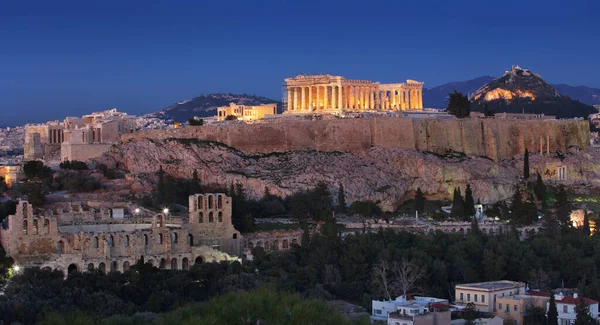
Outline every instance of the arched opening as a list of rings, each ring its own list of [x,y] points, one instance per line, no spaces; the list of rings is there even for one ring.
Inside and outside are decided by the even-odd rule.
[[[23,235],[27,235],[28,233],[28,229],[27,231],[28,224],[26,220],[23,220],[22,229]]]
[[[189,262],[188,258],[183,258],[182,261],[182,269],[185,270],[189,270]]]
[[[163,242],[163,234],[161,233],[159,233],[158,240],[158,244],[162,244]]]
[[[223,222],[222,212],[219,211],[218,214],[218,222]]]
[[[215,222],[214,221],[213,212],[209,212],[209,218],[208,222],[211,223]]]
[[[149,235],[144,234],[144,243],[145,247],[147,247],[149,243],[148,236]]]
[[[162,258],[160,261],[159,268],[161,269],[165,269],[166,267],[166,259]]]
[[[460,234],[464,234],[464,229],[462,228],[460,228],[459,231]]]
[[[174,257],[171,261],[171,270],[176,270],[177,268],[177,259],[175,258]]]
[[[107,273],[106,272],[106,268],[105,263],[101,262],[99,265],[99,267],[98,267],[100,272],[103,274]]]
[[[283,240],[282,244],[282,248],[285,249],[289,248],[289,242],[286,238],[285,240]]]
[[[220,209],[222,208],[222,195],[218,195],[217,200],[217,208]]]
[[[154,266],[154,260],[153,259],[149,259],[147,263],[151,265],[152,266]]]
[[[456,232],[456,228],[452,228],[452,231],[450,232],[455,233]]]
[[[204,209],[204,198],[203,196],[199,196],[198,199],[198,208],[200,209]]]
[[[130,263],[127,261],[126,260],[123,264],[123,272],[129,271],[130,267]]]
[[[279,250],[279,242],[278,240],[274,240],[272,243],[271,249],[272,248],[274,250]]]
[[[175,232],[174,231],[171,235],[172,244],[177,244],[178,242],[178,234]]]
[[[48,219],[45,219],[44,222],[43,228],[44,234],[49,234],[50,232],[50,223]]]
[[[78,266],[75,264],[71,264],[68,266],[67,273],[68,274],[72,274],[70,273],[78,272],[79,270]]]
[[[108,239],[108,246],[110,247],[114,247],[114,239],[113,235],[110,235]]]
[[[208,200],[208,207],[209,209],[213,209],[214,203],[214,197],[211,195],[209,195]]]
[[[130,239],[129,235],[126,235],[124,239],[124,245],[125,247],[129,247],[130,243]]]
[[[194,263],[196,264],[200,264],[204,262],[203,258],[201,256],[197,256],[199,257],[196,257]]]
[[[237,239],[238,237],[237,233],[234,233],[232,237],[233,239]]]
[[[110,267],[110,272],[116,272],[118,269],[118,265],[116,261],[112,261],[114,262],[111,262]]]
[[[298,243],[297,239],[295,238],[293,239],[292,240],[292,245],[297,245]]]
[[[198,221],[199,223],[203,223],[203,212],[199,212]]]
[[[99,248],[99,239],[100,238],[96,237],[94,239],[94,248]]]
[[[250,241],[248,243],[248,247],[251,251],[254,247],[254,243]]]
[[[37,235],[38,233],[38,220],[33,220],[33,234]]]
[[[262,241],[258,241],[256,244],[256,247],[263,247],[263,245]]]
[[[87,270],[90,272],[94,270],[94,267],[93,263],[89,263],[87,267]]]
[[[64,243],[61,239],[57,244],[57,254],[63,254],[64,250]]]
[[[264,248],[265,250],[269,250],[270,249],[270,245],[269,241],[265,241]]]

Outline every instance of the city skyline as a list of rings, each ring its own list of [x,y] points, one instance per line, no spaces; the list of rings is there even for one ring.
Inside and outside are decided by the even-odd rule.
[[[0,40],[6,45],[1,54],[0,109],[4,114],[2,125],[38,122],[116,107],[133,115],[157,111],[178,101],[209,93],[246,93],[281,99],[281,86],[285,78],[304,73],[321,72],[383,82],[410,79],[423,80],[427,88],[454,81],[467,80],[484,75],[499,76],[513,64],[518,64],[540,74],[549,82],[600,88],[600,82],[595,77],[600,69],[594,55],[600,48],[594,40],[593,16],[600,8],[598,3],[578,1],[567,4],[557,1],[505,2],[501,4],[483,4],[471,0],[455,4],[426,2],[403,4],[384,2],[368,5],[356,1],[298,4],[281,1],[264,1],[258,4],[241,2],[193,4],[131,1],[124,4],[109,1],[99,4],[65,1],[49,4],[40,1],[3,3],[0,8]]]

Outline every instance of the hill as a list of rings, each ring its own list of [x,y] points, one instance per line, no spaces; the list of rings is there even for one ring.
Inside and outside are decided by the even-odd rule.
[[[221,106],[227,106],[232,102],[243,105],[258,105],[263,104],[278,103],[278,110],[280,110],[281,106],[279,101],[260,96],[243,94],[226,94],[218,93],[214,94],[203,95],[176,103],[156,113],[150,114],[155,117],[163,119],[173,120],[179,122],[184,122],[195,116],[200,117],[205,117],[216,116],[216,109]]]
[[[561,95],[568,96],[573,99],[578,100],[584,104],[593,105],[600,105],[600,89],[583,86],[572,86],[564,84],[558,84],[553,86]]]

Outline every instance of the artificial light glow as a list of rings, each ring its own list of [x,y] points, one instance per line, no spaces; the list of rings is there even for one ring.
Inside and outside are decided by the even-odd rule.
[[[138,208],[137,208],[133,211],[137,214],[141,213],[140,212],[140,209]]]
[[[168,208],[164,208],[163,211],[164,214],[168,214],[169,213],[169,209]]]
[[[519,90],[512,91],[500,88],[497,88],[486,93],[484,98],[486,101],[490,101],[498,99],[510,100],[517,97],[530,98],[531,100],[535,100],[535,97],[532,92]],[[475,97],[476,101],[480,96],[480,95]]]
[[[20,270],[21,269],[19,265],[14,265],[13,267],[13,271],[16,273],[18,273]]]

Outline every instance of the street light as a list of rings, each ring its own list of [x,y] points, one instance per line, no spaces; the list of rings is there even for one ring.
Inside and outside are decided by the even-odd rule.
[[[134,212],[136,215],[140,213],[140,209],[138,208],[137,207],[134,211]]]
[[[169,210],[168,208],[164,208],[163,211],[163,212],[166,216],[167,214],[168,216]]]
[[[14,265],[13,267],[13,271],[16,275],[17,272],[18,274],[21,268],[19,265]]]

